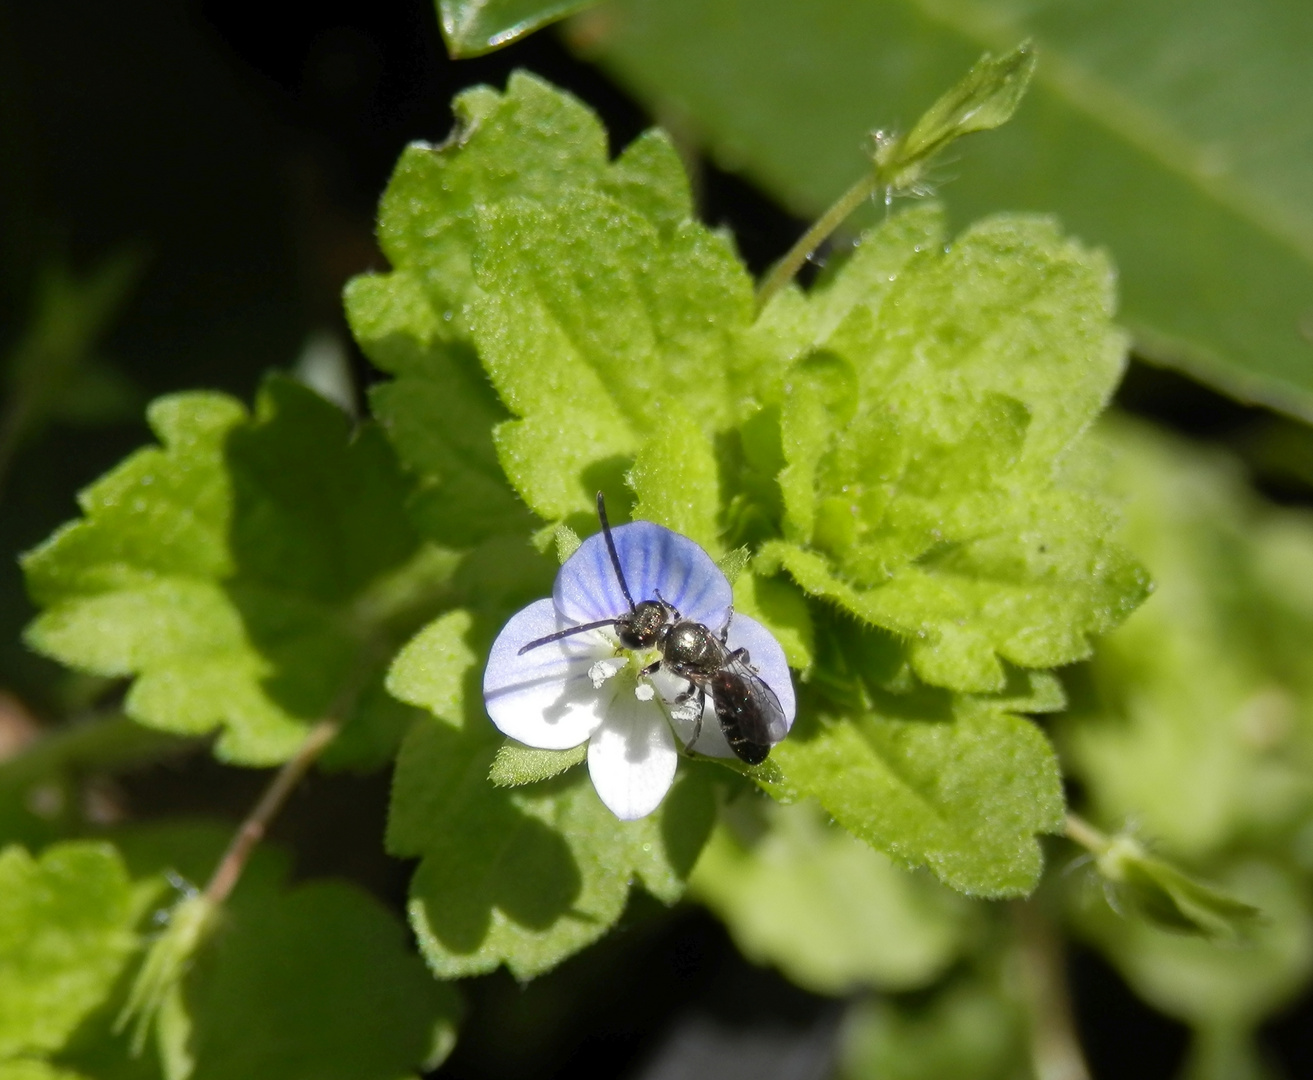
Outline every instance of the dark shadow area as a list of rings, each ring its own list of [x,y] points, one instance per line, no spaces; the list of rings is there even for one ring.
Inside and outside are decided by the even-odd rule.
[[[1282,1065],[1287,1076],[1291,1078],[1313,1077],[1313,1042],[1308,1034],[1313,1030],[1313,993],[1305,992],[1303,996],[1289,1006],[1260,1028],[1259,1035],[1260,1044]]]
[[[1069,951],[1068,968],[1071,980],[1073,1005],[1082,1045],[1096,1080],[1122,1080],[1133,1077],[1164,1078],[1176,1076],[1185,1057],[1189,1037],[1188,1030],[1181,1024],[1150,1009],[1137,999],[1117,973],[1099,954],[1074,943]]]
[[[817,1017],[828,1016],[835,1003],[803,992],[773,973],[750,965],[740,957],[720,925],[704,911],[683,907],[670,912],[645,894],[635,892],[616,932],[533,983],[518,986],[504,971],[464,983],[470,1010],[456,1052],[439,1075],[462,1080],[511,1080],[519,1077],[648,1076],[677,1050],[691,1024],[737,1033],[741,1039],[811,1037]],[[688,1080],[721,1077],[721,1072],[687,1071]]]

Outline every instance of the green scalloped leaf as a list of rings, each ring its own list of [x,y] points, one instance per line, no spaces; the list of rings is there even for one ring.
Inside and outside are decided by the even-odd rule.
[[[438,977],[454,978],[487,972],[503,964],[520,980],[539,975],[604,935],[622,915],[632,885],[639,884],[668,905],[678,898],[713,823],[715,807],[709,782],[700,769],[684,771],[656,814],[635,822],[620,822],[601,803],[585,773],[578,771],[527,787],[499,788],[488,781],[502,743],[486,720],[465,734],[433,721],[414,726],[398,760],[388,830],[388,851],[400,857],[422,859],[410,888],[409,916],[426,960]]]
[[[138,928],[151,902],[158,898],[161,882],[133,883],[118,853],[106,843],[72,842],[51,846],[37,858],[15,845],[0,852],[0,1059],[46,1056],[61,1051],[80,1025],[105,1003],[142,943]],[[34,1075],[56,1075],[53,1068],[33,1064]],[[0,1065],[0,1070],[7,1068],[21,1076],[21,1067]]]
[[[246,764],[274,764],[293,755],[312,723],[334,713],[347,723],[337,763],[374,762],[387,757],[410,719],[376,689],[389,651],[444,597],[457,560],[422,544],[404,514],[407,485],[380,430],[369,424],[354,431],[342,411],[290,380],[272,378],[261,389],[253,417],[237,401],[216,393],[193,393],[161,398],[148,415],[162,445],[138,451],[80,495],[83,515],[23,559],[30,592],[43,611],[28,630],[27,641],[39,651],[85,671],[108,677],[135,677],[124,707],[140,723],[181,734],[220,733],[214,752],[223,759]]]
[[[687,178],[666,135],[650,131],[611,162],[603,127],[577,100],[524,73],[516,73],[503,94],[481,87],[457,98],[458,135],[439,148],[415,144],[402,157],[380,207],[380,241],[395,271],[356,279],[347,291],[348,315],[366,353],[399,379],[375,392],[375,405],[406,463],[423,481],[416,508],[423,528],[447,539],[452,528],[468,528],[467,540],[517,526],[523,510],[497,475],[498,461],[531,509],[550,520],[589,512],[596,489],[613,486],[644,439],[682,417],[707,431],[727,426],[737,403],[735,338],[752,320],[751,282],[726,238],[693,222]],[[501,402],[473,371],[473,346]]]
[[[798,299],[785,299],[786,316],[806,326],[811,343],[785,376],[780,428],[785,467],[780,477],[786,540],[764,544],[757,563],[766,573],[783,567],[810,593],[905,638],[915,673],[926,682],[963,691],[1000,692],[1007,681],[1003,660],[1024,668],[1054,667],[1089,655],[1089,639],[1117,625],[1147,594],[1146,575],[1110,537],[1114,523],[1107,504],[1088,483],[1082,436],[1113,390],[1122,368],[1122,338],[1112,325],[1111,269],[1104,258],[1062,237],[1048,219],[1000,217],[977,224],[945,250],[937,210],[922,206],[868,233],[856,255],[798,311]]]
[[[905,867],[926,867],[950,887],[975,897],[1025,896],[1038,882],[1043,860],[1037,834],[1062,831],[1065,806],[1057,760],[1045,736],[1029,721],[940,692],[924,691],[913,694],[878,696],[875,706],[864,714],[844,717],[801,715],[791,735],[771,752],[779,776],[758,782],[783,801],[813,796],[844,828]]]

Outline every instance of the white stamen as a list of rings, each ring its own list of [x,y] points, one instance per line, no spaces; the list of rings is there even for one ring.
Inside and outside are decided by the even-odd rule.
[[[628,657],[617,657],[598,660],[590,668],[587,674],[595,688],[600,688],[605,681],[611,678],[628,663]]]
[[[635,687],[635,695],[638,700],[644,702],[652,700],[655,695],[654,689],[649,683],[638,683]]]

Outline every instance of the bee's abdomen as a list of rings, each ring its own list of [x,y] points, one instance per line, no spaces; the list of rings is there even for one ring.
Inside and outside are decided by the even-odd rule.
[[[765,737],[765,719],[752,695],[746,692],[742,679],[734,673],[722,671],[713,676],[710,687],[714,707],[726,740],[735,755],[748,764],[755,765],[765,761],[772,745]]]

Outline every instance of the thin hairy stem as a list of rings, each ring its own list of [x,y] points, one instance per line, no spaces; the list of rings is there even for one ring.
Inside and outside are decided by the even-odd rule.
[[[1068,839],[1089,851],[1096,856],[1101,855],[1108,849],[1111,842],[1106,835],[1077,815],[1069,812],[1066,816],[1064,826],[1064,833]]]
[[[291,793],[340,730],[341,724],[336,720],[322,720],[312,728],[295,756],[283,765],[247,817],[241,824],[203,891],[203,895],[215,905],[223,904],[236,885],[253,850],[264,837],[272,820],[276,817]]]
[[[876,192],[878,185],[877,171],[873,168],[849,189],[819,218],[770,271],[758,289],[756,296],[756,311],[762,311],[774,295],[787,285],[816,249],[857,209]]]

